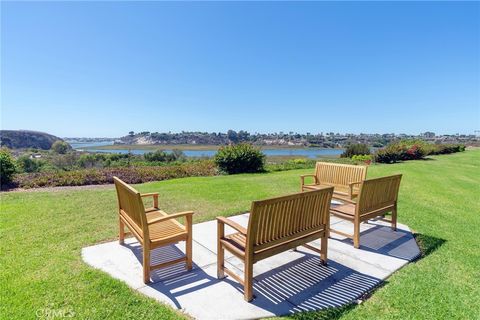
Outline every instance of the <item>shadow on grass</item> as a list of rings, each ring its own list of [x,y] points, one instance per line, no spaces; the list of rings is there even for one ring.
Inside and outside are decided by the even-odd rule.
[[[329,308],[322,310],[318,311],[306,312],[294,314],[289,316],[289,319],[300,320],[330,320],[339,319],[354,309],[358,304],[351,303],[341,307],[333,308]]]
[[[443,245],[446,241],[445,239],[442,239],[418,233],[414,233],[413,235],[418,245],[421,252],[421,256],[416,260],[421,259],[429,255],[434,252]]]

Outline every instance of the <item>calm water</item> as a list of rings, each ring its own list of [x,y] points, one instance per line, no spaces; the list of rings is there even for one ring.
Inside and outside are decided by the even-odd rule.
[[[307,148],[302,149],[268,149],[262,150],[265,155],[270,156],[298,156],[311,158],[324,157],[335,157],[340,155],[343,151],[342,149]],[[74,149],[82,150],[99,153],[119,153],[124,154],[130,152],[133,154],[140,155],[148,152],[152,152],[153,150],[130,149],[132,150],[124,149],[110,150],[94,149],[98,146],[112,145],[114,143],[106,141],[107,142],[89,143],[70,143]],[[213,150],[182,150],[187,157],[213,157],[217,151],[212,149]],[[162,149],[167,152],[171,152],[173,150],[166,149]],[[161,149],[160,145],[158,149]]]

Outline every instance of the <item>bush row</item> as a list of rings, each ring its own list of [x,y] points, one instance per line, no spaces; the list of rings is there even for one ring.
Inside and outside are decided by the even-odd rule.
[[[388,145],[384,148],[377,150],[375,157],[376,162],[383,163],[393,163],[398,161],[415,160],[423,159],[424,157],[429,155],[446,154],[465,151],[465,146],[460,144],[434,144],[419,140],[400,140],[402,141],[395,142]]]
[[[212,176],[217,174],[217,170],[213,161],[199,161],[177,165],[168,166],[132,167],[106,168],[96,168],[79,170],[33,173],[19,174],[14,177],[14,185],[21,188],[49,187],[62,186],[75,186],[113,183],[113,176],[117,176],[127,183],[131,184],[162,180],[195,176]]]

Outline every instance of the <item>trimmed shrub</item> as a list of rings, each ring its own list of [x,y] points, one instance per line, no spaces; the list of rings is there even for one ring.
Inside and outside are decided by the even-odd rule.
[[[16,170],[15,160],[13,158],[9,150],[5,148],[1,148],[0,151],[0,185],[7,185],[11,183]]]
[[[215,163],[220,170],[229,174],[247,173],[251,173],[264,171],[265,156],[260,149],[253,146],[251,144],[241,143],[241,144],[226,146],[219,149],[214,158]]]
[[[349,144],[341,155],[340,157],[343,158],[351,158],[355,155],[369,155],[370,151],[369,147],[365,144],[359,143],[355,144]]]

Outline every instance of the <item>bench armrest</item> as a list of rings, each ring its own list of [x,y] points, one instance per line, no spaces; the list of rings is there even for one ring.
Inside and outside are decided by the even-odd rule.
[[[148,193],[140,194],[141,197],[153,197],[153,207],[155,208],[159,208],[158,199],[159,193],[155,193],[157,192],[153,193]]]
[[[171,219],[175,219],[183,216],[187,216],[187,218],[191,217],[194,213],[193,211],[184,211],[186,212],[181,212],[172,214],[165,216],[156,218],[147,223],[149,224],[148,225],[154,224],[160,222]],[[190,221],[192,220],[190,219],[189,219]]]
[[[244,235],[247,235],[247,229],[246,229],[239,224],[231,220],[224,217],[217,217],[217,221],[219,225],[220,224],[227,225],[238,231]]]
[[[350,182],[348,183],[349,189],[349,195],[352,196],[353,194],[353,189],[354,185],[358,185],[363,183],[363,181],[359,181],[355,182]]]
[[[332,200],[337,200],[341,202],[345,202],[355,205],[358,203],[356,202],[355,201],[344,198],[337,196],[334,194],[333,193]]]
[[[302,175],[300,176],[301,182],[302,187],[304,185],[306,184],[304,182],[306,177],[313,177],[316,185],[317,183],[318,185],[318,180],[316,175],[314,174],[304,174],[306,175]]]

